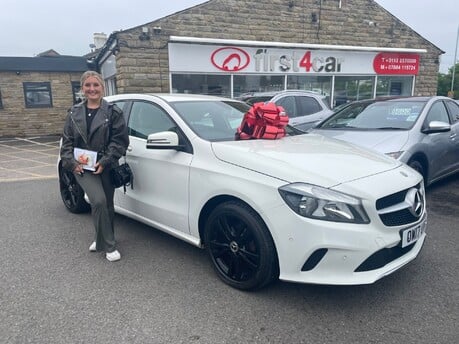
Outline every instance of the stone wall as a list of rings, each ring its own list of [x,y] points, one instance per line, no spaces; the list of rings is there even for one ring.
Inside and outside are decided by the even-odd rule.
[[[170,35],[210,38],[250,40],[297,43],[343,45],[379,47],[427,49],[427,53],[421,54],[420,71],[416,79],[415,95],[436,95],[440,49],[415,32],[372,0],[228,0],[211,0],[202,4],[138,27],[117,33],[118,40],[121,44],[117,56],[117,85],[119,93],[134,92],[169,92],[169,77],[167,43]],[[149,26],[150,40],[139,40],[143,26]],[[162,29],[160,34],[154,34],[153,28],[158,26]]]
[[[75,81],[79,82],[81,73],[64,73],[22,72],[19,74],[12,72],[0,72],[0,92],[2,97],[3,107],[0,111],[0,137],[26,137],[61,134],[67,111],[73,104],[73,98],[71,82]],[[23,85],[24,82],[50,82],[51,86],[53,108],[26,108],[25,103]]]

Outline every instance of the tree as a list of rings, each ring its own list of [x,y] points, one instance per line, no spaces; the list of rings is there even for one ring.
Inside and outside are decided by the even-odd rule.
[[[439,73],[438,76],[437,95],[448,96],[448,92],[451,91],[451,85],[453,73],[454,71],[454,82],[453,89],[454,93],[453,98],[455,99],[459,99],[459,62],[453,67],[449,68],[447,74]]]

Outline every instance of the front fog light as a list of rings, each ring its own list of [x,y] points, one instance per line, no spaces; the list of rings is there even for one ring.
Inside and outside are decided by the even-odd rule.
[[[368,217],[363,207],[361,200],[355,197],[335,191],[317,186],[303,183],[293,183],[279,188],[280,194],[289,207],[298,214],[302,216],[314,219],[329,221],[340,222],[357,223],[361,224],[370,222]]]

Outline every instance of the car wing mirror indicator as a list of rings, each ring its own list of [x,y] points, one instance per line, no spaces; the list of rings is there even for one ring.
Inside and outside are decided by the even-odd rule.
[[[165,131],[161,132],[155,133],[148,135],[146,147],[148,149],[161,149],[180,150],[180,151],[184,149],[185,146],[179,145],[179,139],[177,133],[169,131]]]

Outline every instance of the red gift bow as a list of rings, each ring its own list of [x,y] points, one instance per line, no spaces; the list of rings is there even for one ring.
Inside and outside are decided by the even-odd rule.
[[[288,123],[289,119],[283,108],[273,103],[266,103],[260,102],[254,104],[244,116],[240,126],[237,128],[236,138],[244,140],[249,139],[277,139],[286,136],[285,127]]]

